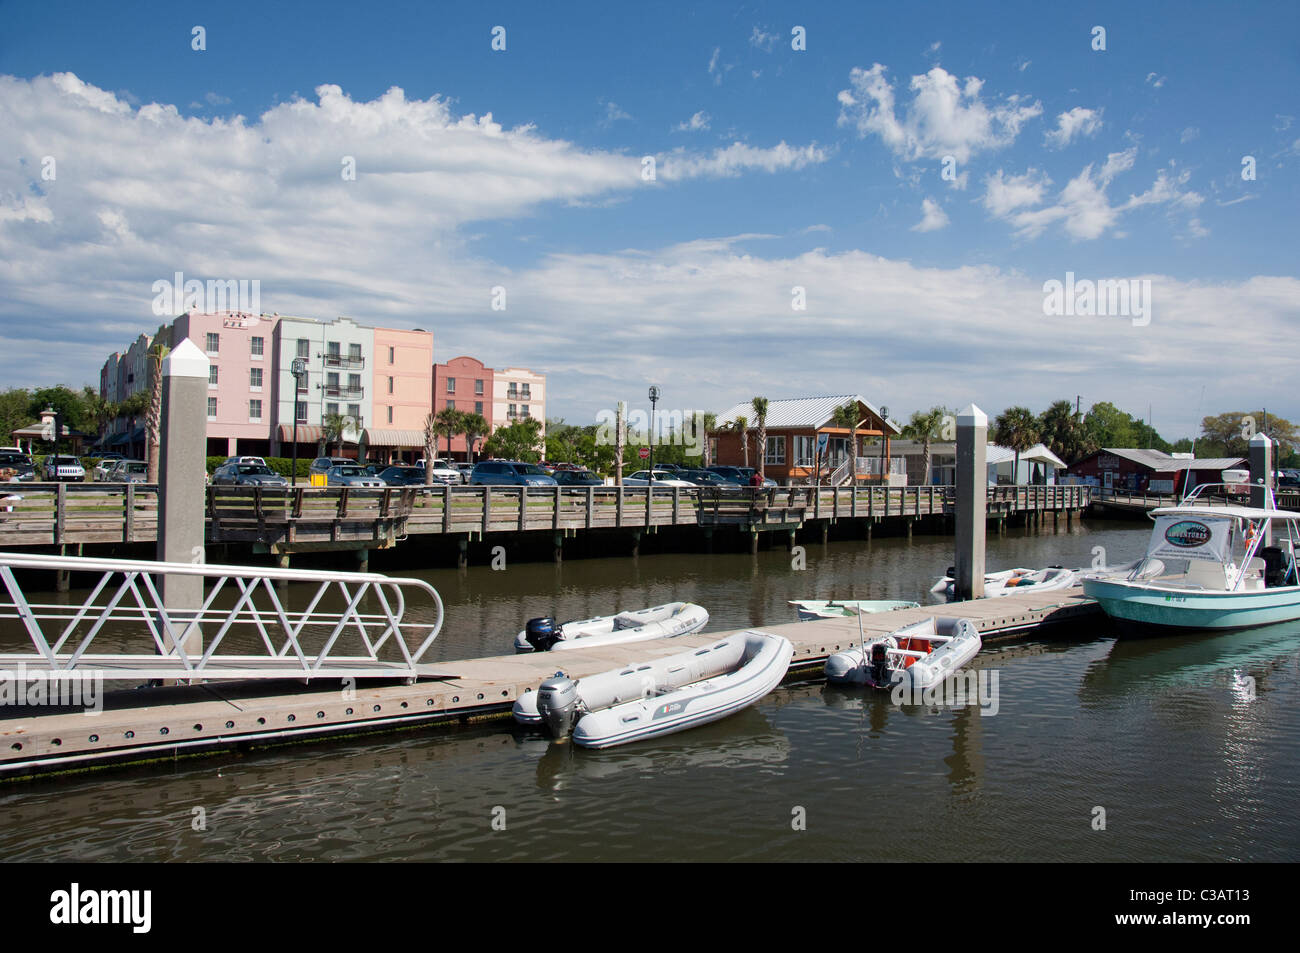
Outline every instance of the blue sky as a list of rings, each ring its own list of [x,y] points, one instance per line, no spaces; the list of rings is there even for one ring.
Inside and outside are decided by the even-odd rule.
[[[0,4],[0,137],[10,158],[0,177],[1,378],[6,386],[93,381],[105,355],[159,322],[148,311],[151,281],[171,275],[260,278],[264,309],[434,330],[439,360],[467,351],[491,363],[533,366],[551,377],[549,414],[581,423],[657,381],[676,406],[720,410],[741,399],[858,391],[898,416],[931,404],[1042,407],[1058,396],[1111,401],[1154,420],[1168,438],[1193,434],[1200,415],[1263,405],[1295,420],[1294,365],[1283,347],[1254,352],[1250,334],[1283,341],[1300,314],[1295,248],[1300,150],[1295,4],[1102,4],[1046,10],[1039,4],[454,5],[256,4],[20,5]],[[1088,279],[1151,278],[1151,322],[1043,315],[1043,282],[1069,273]],[[488,309],[488,289],[500,284],[512,295],[504,313]],[[358,157],[358,181],[338,182],[339,156]],[[56,181],[39,180],[42,156],[60,160]],[[638,177],[644,155],[657,157],[656,182]],[[191,50],[192,26],[205,26],[207,50]],[[806,288],[807,311],[791,310],[793,286]],[[506,28],[506,51],[490,49],[495,25]],[[793,27],[805,28],[806,50],[791,50]],[[1242,157],[1254,157],[1256,178],[1242,180]],[[1093,50],[1095,26],[1105,27],[1106,50]],[[956,181],[940,176],[949,155]]]

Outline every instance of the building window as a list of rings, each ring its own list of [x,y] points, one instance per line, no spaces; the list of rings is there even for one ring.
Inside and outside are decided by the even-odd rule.
[[[475,390],[474,392],[476,396],[482,396],[484,393],[484,381],[481,379],[476,379],[475,384]]]
[[[456,409],[454,400],[446,400],[446,408],[452,410]]]
[[[353,361],[358,361],[362,359],[362,349],[360,343],[349,343],[349,359]]]
[[[250,399],[249,404],[249,418],[250,422],[260,422],[262,417],[262,401],[259,399]]]
[[[816,438],[812,436],[795,435],[793,439],[794,443],[794,465],[800,467],[816,467],[815,454]]]
[[[518,398],[518,386],[515,382],[508,384],[508,392],[507,394],[508,398]]]
[[[261,358],[264,354],[264,337],[256,336],[250,339],[250,353],[253,358]]]
[[[207,416],[209,420],[215,420],[217,415],[217,397],[209,397],[207,403]]]
[[[326,388],[336,394],[340,385],[340,377],[338,372],[327,372]]]
[[[305,423],[308,419],[308,405],[299,401],[296,406],[296,420]]]
[[[523,404],[521,408],[521,417],[527,418],[531,416],[530,411],[530,406],[527,404]]]
[[[480,401],[476,401],[474,405],[474,414],[483,415],[484,403]]]
[[[507,414],[508,418],[513,419],[518,416],[517,405],[513,403],[508,405],[508,412]]]
[[[356,374],[350,374],[348,388],[353,394],[359,394],[361,390],[361,376]]]
[[[327,347],[327,355],[331,358],[338,359],[341,355],[341,346],[339,342],[328,342]]]
[[[454,394],[456,389],[455,384],[455,378],[449,377],[446,380],[446,393],[450,394]]]
[[[348,410],[347,415],[353,423],[353,426],[360,427],[364,424],[361,414],[361,405],[357,404],[348,404]]]
[[[531,399],[530,388],[530,384],[524,383],[521,388],[521,398],[525,400]]]
[[[250,368],[249,379],[250,388],[260,390],[263,383],[263,369],[259,367]]]
[[[299,358],[308,359],[310,356],[310,340],[303,338],[299,338],[296,342],[297,350],[295,355]]]
[[[208,383],[210,388],[214,388],[218,386],[219,367],[214,364],[209,366],[209,374]]]
[[[386,409],[387,413],[387,424],[393,424],[393,407],[388,405]]]
[[[337,416],[339,412],[339,404],[335,402],[330,402],[325,404],[325,412],[327,416]]]
[[[394,394],[394,378],[390,376],[387,379],[387,394]]]
[[[395,347],[388,347],[388,363],[392,365],[395,361]]]
[[[210,355],[215,355],[219,353],[219,333],[209,332],[206,335],[206,353]]]
[[[785,436],[768,436],[766,440],[766,450],[764,460],[766,465],[784,465],[786,460],[786,441]]]

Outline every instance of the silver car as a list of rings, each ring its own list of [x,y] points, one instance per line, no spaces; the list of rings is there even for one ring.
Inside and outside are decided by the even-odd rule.
[[[353,464],[335,466],[327,469],[327,485],[332,486],[361,487],[369,487],[382,488],[386,486],[384,481],[371,474],[363,467]]]
[[[103,478],[103,482],[124,483],[145,483],[147,478],[147,465],[144,461],[128,460],[117,460],[114,465],[108,469]]]

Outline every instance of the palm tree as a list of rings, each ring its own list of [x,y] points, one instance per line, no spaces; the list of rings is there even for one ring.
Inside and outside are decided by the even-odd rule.
[[[1073,463],[1088,452],[1083,428],[1069,400],[1059,400],[1052,403],[1039,418],[1040,439],[1058,456],[1068,464]]]
[[[1015,451],[1013,477],[1013,483],[1018,483],[1020,453],[1032,447],[1039,439],[1039,428],[1037,419],[1027,407],[1015,406],[1006,409],[996,418],[994,428],[994,442]]]
[[[857,452],[857,433],[860,422],[858,405],[856,401],[851,401],[842,406],[836,407],[832,414],[831,422],[836,426],[849,429],[851,433],[850,448],[849,452],[852,476],[852,486],[857,487],[857,472],[856,468]]]
[[[432,462],[436,457],[437,438],[440,434],[439,426],[436,415],[431,412],[426,415],[424,422],[425,486],[431,486],[433,482]]]
[[[732,425],[732,429],[740,434],[743,454],[743,466],[748,468],[748,419],[738,414],[734,419]]]
[[[491,427],[485,418],[480,414],[470,412],[463,414],[458,433],[462,434],[466,437],[467,453],[467,460],[472,463],[475,445],[479,439],[487,436],[491,432]]]
[[[713,463],[712,458],[710,440],[710,433],[715,430],[717,421],[716,414],[705,412],[698,417],[703,432],[702,465],[706,469]]]
[[[452,438],[462,432],[463,412],[451,407],[445,407],[436,413],[436,420],[440,435],[446,436],[447,444],[447,458],[450,459]]]
[[[159,480],[159,446],[161,433],[162,373],[162,364],[170,351],[170,347],[161,340],[156,339],[148,351],[148,362],[150,378],[150,392],[146,423],[146,450],[147,466],[146,483],[157,484]]]
[[[909,424],[903,429],[903,437],[921,441],[923,446],[923,477],[925,485],[931,484],[931,443],[937,436],[950,412],[942,406],[936,406],[925,412],[917,411],[912,413]]]
[[[322,435],[325,442],[335,444],[336,455],[341,455],[342,446],[346,436],[346,432],[354,426],[356,420],[349,416],[335,412],[323,415],[321,425]]]
[[[758,471],[761,483],[765,478],[766,438],[766,418],[768,410],[769,401],[766,397],[754,396],[751,401],[751,406],[757,420],[757,443]]]

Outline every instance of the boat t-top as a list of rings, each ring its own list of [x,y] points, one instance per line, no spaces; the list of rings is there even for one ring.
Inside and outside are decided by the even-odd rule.
[[[1296,549],[1300,534],[1300,513],[1278,510],[1272,492],[1265,489],[1265,507],[1215,503],[1202,491],[1232,483],[1200,484],[1178,505],[1157,508],[1150,513],[1155,522],[1146,554],[1125,577],[1083,578],[1084,595],[1097,601],[1111,618],[1158,630],[1242,628],[1300,619],[1300,578],[1297,574]],[[1273,535],[1285,529],[1285,539]]]

